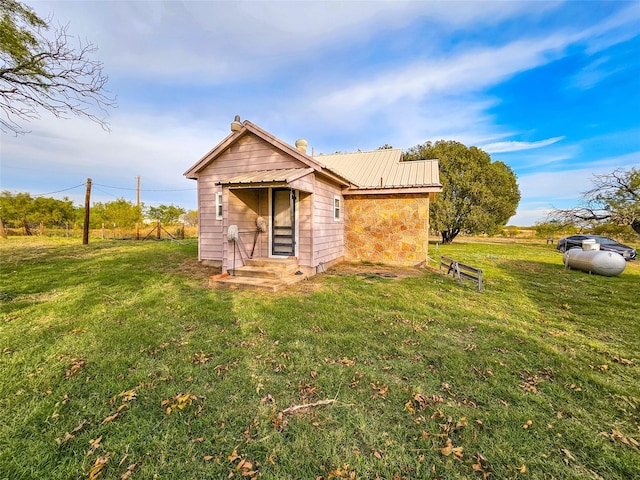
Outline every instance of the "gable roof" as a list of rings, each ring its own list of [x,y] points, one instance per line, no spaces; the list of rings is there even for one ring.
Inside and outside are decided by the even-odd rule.
[[[315,156],[314,159],[347,178],[358,187],[356,191],[369,190],[390,190],[405,189],[429,191],[440,191],[442,187],[439,178],[438,160],[402,161],[402,149],[382,149],[373,151],[324,155]]]
[[[245,120],[238,131],[233,132],[224,139],[183,174],[186,178],[196,179],[199,173],[241,138],[246,135],[252,134],[268,143],[290,156],[301,162],[304,166],[324,175],[343,186],[349,186],[349,181],[341,175],[331,170],[296,148],[286,143],[247,120]]]
[[[311,156],[286,143],[246,119],[237,131],[233,131],[215,147],[183,174],[188,178],[197,179],[199,173],[225,152],[245,135],[255,135],[287,155],[301,162],[301,168],[282,170],[267,170],[244,174],[227,180],[223,184],[257,184],[289,182],[313,172],[319,173],[329,178],[347,189],[344,194],[399,193],[415,193],[438,192],[442,190],[439,178],[438,160],[402,161],[402,149],[382,149],[373,151]]]

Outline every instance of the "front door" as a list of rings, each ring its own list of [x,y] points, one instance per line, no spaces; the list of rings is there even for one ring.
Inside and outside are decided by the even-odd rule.
[[[289,189],[272,189],[272,255],[285,256],[295,256],[295,203],[296,199],[294,191]]]

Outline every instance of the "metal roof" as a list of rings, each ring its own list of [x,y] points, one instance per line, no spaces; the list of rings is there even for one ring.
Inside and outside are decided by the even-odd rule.
[[[312,158],[351,181],[361,189],[375,189],[425,187],[441,187],[439,177],[438,160],[402,161],[402,149],[381,149],[375,151],[318,155]]]
[[[313,168],[308,167],[306,168],[299,168],[279,169],[250,172],[230,178],[220,182],[221,185],[263,184],[280,183],[290,183],[304,176],[314,172]]]

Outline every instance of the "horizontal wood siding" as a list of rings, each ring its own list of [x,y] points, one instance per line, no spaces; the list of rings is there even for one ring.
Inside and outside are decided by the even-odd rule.
[[[204,170],[214,170],[217,177],[222,180],[230,178],[246,173],[264,170],[295,168],[300,168],[304,166],[298,161],[290,157],[286,156],[280,151],[271,145],[256,137],[250,136],[245,136],[219,157],[208,167]]]
[[[315,183],[314,178],[314,174],[310,174],[301,178],[290,183],[291,187],[298,190],[306,192],[313,193],[314,191]]]
[[[299,210],[298,218],[299,224],[298,255],[299,264],[303,266],[312,266],[312,248],[313,244],[311,236],[313,231],[312,224],[312,213],[311,209],[312,203],[311,199],[312,195],[305,192],[300,192],[299,195],[298,212]]]
[[[216,194],[223,191],[221,187],[215,185],[215,180],[205,172],[198,177],[198,200],[199,222],[199,235],[198,239],[199,249],[199,260],[211,260],[222,261],[224,253],[222,240],[224,226],[222,220],[216,220]]]
[[[223,190],[218,183],[241,174],[262,170],[297,168],[304,166],[298,161],[285,155],[277,149],[263,140],[249,134],[241,139],[198,174],[198,208],[200,217],[199,260],[218,260],[223,262],[223,269],[229,268],[229,254],[233,256],[233,243],[230,249],[226,234],[229,225],[237,224],[240,231],[251,230],[255,232],[256,228],[255,221],[258,215],[258,206],[261,207],[261,216],[268,218],[268,193],[266,189],[258,196],[257,190],[247,189],[250,193],[244,194],[237,190],[230,197],[228,188]],[[268,251],[268,233],[261,233],[254,256],[266,256]],[[224,220],[216,220],[216,193],[223,191]],[[242,239],[250,252],[253,245],[253,237],[243,234]],[[229,215],[229,204],[230,198],[233,205],[231,219]],[[248,206],[241,205],[244,199],[249,199]],[[238,258],[236,253],[236,267]]]
[[[342,206],[344,209],[344,202],[339,187],[316,177],[315,188],[315,197],[313,201],[314,209],[314,222],[313,226],[314,242],[314,266],[331,261],[344,256],[344,212],[342,212],[340,221],[335,221],[333,208],[334,200],[334,196],[340,196]]]

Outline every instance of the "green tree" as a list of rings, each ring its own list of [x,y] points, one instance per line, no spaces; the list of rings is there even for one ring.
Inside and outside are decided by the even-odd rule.
[[[41,222],[50,225],[63,226],[68,222],[73,222],[75,219],[75,208],[72,201],[66,197],[62,200],[44,197],[38,197],[34,199],[32,207],[32,220],[36,222]]]
[[[640,171],[632,166],[629,170],[617,169],[610,173],[593,176],[593,188],[582,195],[583,199],[582,205],[569,209],[554,209],[548,217],[560,223],[575,223],[584,228],[601,228],[608,223],[612,226],[630,226],[636,233],[640,235]]]
[[[132,228],[137,223],[143,222],[142,209],[121,197],[114,201],[104,203],[98,202],[94,203],[91,208],[90,217],[90,223],[93,228],[99,227],[103,224],[110,226],[115,225],[122,228]]]
[[[404,155],[404,160],[439,159],[440,179],[444,190],[436,196],[430,207],[431,226],[441,234],[443,243],[450,244],[460,232],[474,234],[485,233],[491,235],[497,233],[515,213],[520,198],[520,194],[515,175],[509,166],[499,161],[492,161],[490,155],[476,147],[467,147],[459,142],[442,140],[434,144],[430,142],[410,148]]]
[[[148,218],[166,225],[175,225],[180,219],[180,217],[186,213],[185,209],[174,205],[164,205],[162,204],[156,207],[148,207],[146,214]]]
[[[36,15],[31,8],[15,0],[0,0],[0,108],[4,114],[0,118],[0,130],[17,134],[26,132],[21,128],[21,123],[40,118],[41,111],[47,111],[59,118],[66,118],[69,113],[91,119],[108,130],[105,120],[91,111],[96,107],[101,113],[106,115],[106,108],[115,106],[115,99],[106,95],[105,88],[108,78],[102,71],[102,63],[90,57],[98,50],[93,44],[79,41],[77,46],[73,46],[66,26],[51,31],[48,22]]]
[[[33,199],[28,192],[24,192],[13,194],[8,191],[3,191],[0,195],[0,218],[4,224],[23,227],[26,235],[32,235],[29,224],[29,219],[32,209]]]
[[[44,197],[39,197],[33,198],[29,193],[25,192],[14,194],[8,191],[3,191],[0,195],[0,218],[4,224],[23,227],[26,235],[31,235],[31,224],[38,223],[61,226],[68,222],[74,221],[75,217],[75,208],[72,201],[66,197],[62,200]]]

